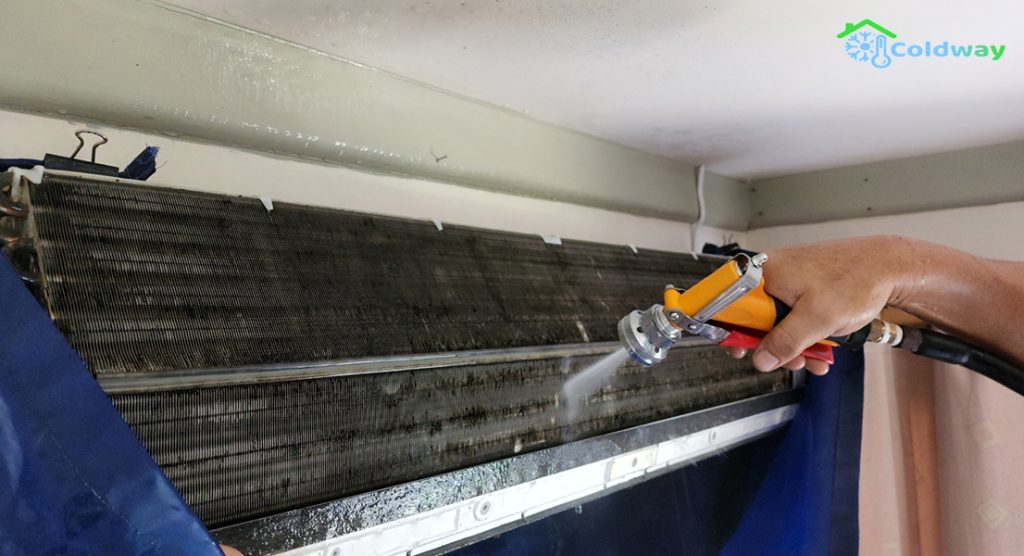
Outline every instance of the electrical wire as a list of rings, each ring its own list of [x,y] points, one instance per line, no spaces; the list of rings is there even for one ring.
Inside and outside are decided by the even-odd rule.
[[[698,217],[691,227],[691,252],[696,259],[696,254],[700,252],[699,247],[699,234],[704,224],[706,217],[706,207],[704,193],[705,164],[701,164],[696,169],[696,190],[698,205]]]

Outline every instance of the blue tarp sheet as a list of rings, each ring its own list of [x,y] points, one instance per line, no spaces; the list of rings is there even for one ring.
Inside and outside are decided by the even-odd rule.
[[[221,551],[139,442],[85,367],[20,280],[4,257],[0,257],[0,428],[0,556],[51,554],[86,555],[220,555]]]

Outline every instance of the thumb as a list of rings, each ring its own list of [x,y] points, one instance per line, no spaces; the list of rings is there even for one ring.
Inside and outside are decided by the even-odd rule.
[[[802,303],[805,298],[801,298],[793,307],[789,314],[764,337],[753,356],[754,366],[761,371],[771,371],[799,356],[804,349],[827,337],[830,333],[832,326],[828,319],[806,302]]]

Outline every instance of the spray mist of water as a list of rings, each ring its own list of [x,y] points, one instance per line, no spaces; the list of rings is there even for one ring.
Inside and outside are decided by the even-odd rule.
[[[598,390],[615,372],[621,366],[630,358],[625,349],[618,349],[597,361],[579,372],[565,383],[562,390],[562,397],[567,401],[567,416],[570,421],[574,421],[579,409],[579,405],[586,396]]]

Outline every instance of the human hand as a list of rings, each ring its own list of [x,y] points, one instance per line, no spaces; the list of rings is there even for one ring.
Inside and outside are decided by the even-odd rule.
[[[790,314],[768,333],[754,352],[753,363],[758,370],[769,371],[782,367],[792,370],[804,368],[817,375],[824,375],[829,369],[828,363],[803,357],[800,352],[828,336],[842,336],[852,333],[871,321],[886,305],[898,303],[903,283],[907,283],[913,273],[913,258],[905,240],[896,236],[876,236],[801,246],[768,252],[768,259],[764,266],[765,291],[792,308]],[[730,347],[729,352],[733,357],[745,357],[746,349]]]

